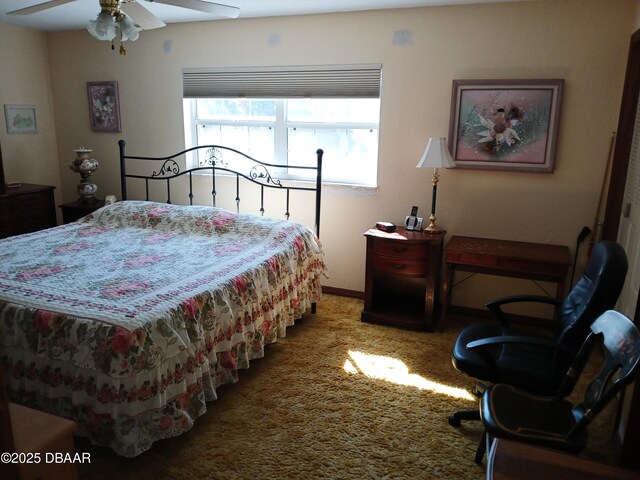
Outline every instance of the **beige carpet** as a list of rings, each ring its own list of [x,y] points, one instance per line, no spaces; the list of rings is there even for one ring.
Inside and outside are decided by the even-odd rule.
[[[107,449],[93,447],[81,438],[77,443],[78,452],[91,452],[91,465],[79,465],[79,478],[96,479],[377,479],[485,479],[485,467],[476,465],[472,460],[482,430],[479,422],[470,422],[457,429],[448,425],[447,416],[456,409],[473,408],[477,402],[451,396],[442,390],[452,386],[452,394],[463,393],[474,382],[452,368],[450,357],[451,346],[458,327],[453,326],[443,333],[419,333],[359,322],[362,301],[325,295],[315,316],[308,315],[288,331],[287,336],[267,348],[265,358],[253,361],[250,369],[241,372],[239,383],[219,388],[219,399],[209,404],[207,414],[197,420],[194,428],[185,435],[156,443],[151,450],[133,459],[118,457]],[[608,440],[607,428],[603,428],[590,451],[598,457]]]

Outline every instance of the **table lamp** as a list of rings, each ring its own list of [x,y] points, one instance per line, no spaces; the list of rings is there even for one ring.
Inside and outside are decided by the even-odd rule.
[[[429,167],[434,169],[432,176],[432,202],[431,213],[429,219],[429,225],[423,229],[428,232],[435,233],[442,231],[435,223],[436,218],[435,214],[436,206],[437,184],[439,179],[438,168],[454,168],[456,165],[447,148],[445,138],[439,137],[430,137],[427,146],[416,168]]]

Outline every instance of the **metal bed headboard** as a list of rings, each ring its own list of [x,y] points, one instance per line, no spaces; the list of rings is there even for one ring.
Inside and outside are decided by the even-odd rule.
[[[122,200],[127,200],[127,179],[132,178],[144,180],[146,196],[145,200],[149,201],[150,189],[150,182],[154,181],[166,182],[167,203],[171,203],[171,180],[183,176],[188,177],[189,204],[193,206],[193,173],[198,172],[211,172],[212,181],[212,205],[216,206],[217,187],[216,182],[216,173],[222,173],[226,176],[235,176],[236,190],[236,208],[239,213],[240,206],[240,177],[260,186],[260,214],[265,215],[264,194],[265,188],[276,189],[286,192],[286,207],[285,216],[289,220],[290,192],[298,190],[315,192],[315,213],[314,228],[316,235],[320,236],[320,222],[322,167],[323,149],[316,150],[317,166],[283,165],[265,163],[233,148],[216,145],[196,146],[166,157],[133,156],[125,154],[125,140],[119,140]],[[270,169],[280,168],[291,170],[316,170],[316,183],[312,186],[306,186],[293,181],[285,185],[282,181],[272,176]],[[159,167],[149,175],[134,174],[127,173],[127,160],[142,161],[148,161]],[[181,169],[176,159],[191,153],[199,159],[197,167],[187,168]],[[232,167],[225,157],[228,153],[233,158],[239,158],[243,162],[242,169],[237,170]],[[205,160],[199,158],[201,152],[205,152]]]

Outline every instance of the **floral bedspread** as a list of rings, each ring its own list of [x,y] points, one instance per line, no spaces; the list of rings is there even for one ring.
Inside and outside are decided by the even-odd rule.
[[[11,399],[78,421],[78,434],[89,437],[94,444],[107,445],[123,456],[136,456],[150,447],[154,441],[184,433],[206,409],[206,402],[215,400],[218,385],[237,381],[238,369],[247,368],[251,359],[263,356],[265,345],[275,341],[320,295],[320,279],[325,269],[322,248],[311,230],[293,222],[239,214],[211,207],[177,206],[146,202],[126,201],[107,206],[79,221],[40,232],[0,240],[0,352]]]

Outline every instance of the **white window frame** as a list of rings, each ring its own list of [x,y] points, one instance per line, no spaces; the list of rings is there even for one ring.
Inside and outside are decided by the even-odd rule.
[[[274,132],[274,143],[273,162],[279,165],[298,164],[295,158],[289,159],[289,140],[288,135],[289,129],[348,130],[368,130],[374,132],[378,142],[379,122],[309,122],[286,120],[286,110],[288,99],[269,99],[276,102],[276,111],[275,120],[251,120],[245,119],[241,121],[214,119],[202,119],[197,117],[197,99],[184,99],[186,149],[198,145],[197,131],[199,126],[234,126],[263,127],[272,128]],[[377,183],[377,164],[378,156],[376,151],[375,157],[368,166],[372,171],[367,173],[371,180],[367,182],[357,182],[353,177],[329,175],[323,175],[323,182],[338,184],[351,184],[360,186],[375,187]],[[303,170],[284,171],[274,172],[277,178],[292,180],[313,180],[311,174],[305,176]],[[198,166],[198,160],[193,155],[189,160],[192,168]],[[330,151],[330,146],[317,145],[317,147]],[[257,160],[264,160],[262,157]]]

